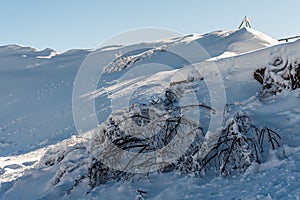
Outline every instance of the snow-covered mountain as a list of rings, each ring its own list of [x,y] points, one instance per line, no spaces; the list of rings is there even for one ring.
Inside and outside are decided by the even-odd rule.
[[[300,163],[299,127],[300,117],[299,100],[300,94],[297,88],[292,89],[286,88],[283,92],[270,97],[262,97],[263,85],[254,79],[254,73],[257,69],[266,68],[266,77],[282,86],[282,82],[289,84],[285,70],[289,70],[290,76],[299,72],[297,67],[300,59],[300,41],[280,45],[277,40],[253,29],[245,28],[234,31],[218,31],[202,35],[195,34],[163,40],[123,46],[90,50],[73,50],[60,54],[51,49],[39,50],[33,48],[10,45],[0,47],[0,177],[0,199],[132,199],[141,197],[147,199],[210,199],[214,198],[225,199],[296,199],[300,198],[299,172],[298,167]],[[98,128],[87,125],[79,136],[74,123],[72,108],[72,96],[77,72],[91,55],[97,55],[97,61],[91,64],[104,67],[104,73],[96,90],[90,90],[80,96],[86,101],[95,101],[96,115],[99,123],[105,122],[107,118],[119,105],[129,107],[126,95],[131,94],[129,102],[145,104],[154,97],[159,97],[168,88],[187,91],[194,87],[198,96],[204,97],[200,100],[214,108],[214,101],[205,99],[210,97],[226,106],[228,118],[233,117],[236,112],[242,111],[247,113],[257,127],[269,127],[281,136],[280,147],[274,151],[266,152],[261,164],[252,164],[244,174],[226,178],[214,175],[214,170],[208,170],[206,175],[202,177],[184,176],[174,172],[150,174],[148,178],[122,182],[114,181],[90,189],[86,176],[94,146],[91,140],[97,134]],[[121,79],[136,70],[140,65],[143,71],[152,75],[146,77],[136,75],[130,78]],[[158,63],[171,67],[150,69],[153,63]],[[209,131],[208,124],[203,116],[203,129]],[[205,51],[202,55],[195,48],[195,44],[200,46]],[[210,69],[219,69],[220,80]],[[201,77],[195,75],[194,69],[201,71]],[[140,190],[148,193],[140,194]],[[184,55],[183,58],[175,54]],[[194,114],[189,112],[188,117]],[[114,105],[109,104],[113,101]]]

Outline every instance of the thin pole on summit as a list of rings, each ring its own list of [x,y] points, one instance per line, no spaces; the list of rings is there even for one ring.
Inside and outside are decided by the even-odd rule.
[[[245,16],[238,29],[242,29],[241,28],[243,25],[244,23],[245,27],[252,28],[252,27],[247,16]]]

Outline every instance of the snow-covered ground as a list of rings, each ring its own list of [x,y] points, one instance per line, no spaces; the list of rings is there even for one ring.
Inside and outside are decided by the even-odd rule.
[[[253,76],[255,70],[271,65],[275,58],[281,57],[293,62],[300,61],[300,41],[284,44],[280,44],[274,39],[253,29],[244,28],[236,31],[218,31],[202,35],[195,34],[163,40],[125,46],[117,46],[95,50],[73,50],[60,54],[51,49],[40,50],[14,45],[0,46],[0,181],[0,199],[132,199],[140,197],[138,190],[147,191],[142,196],[146,199],[300,199],[300,137],[299,133],[300,123],[300,89],[284,92],[272,97],[262,99],[259,97],[262,86]],[[246,173],[230,177],[217,176],[213,168],[201,177],[184,176],[174,172],[164,173],[151,173],[148,177],[122,182],[113,181],[94,187],[91,191],[85,178],[81,179],[88,170],[90,159],[90,140],[97,131],[93,125],[87,124],[79,135],[74,124],[72,109],[72,95],[76,74],[82,64],[93,53],[101,63],[92,64],[106,66],[101,82],[101,86],[80,96],[86,101],[95,101],[96,113],[99,123],[104,122],[111,112],[122,107],[128,107],[129,102],[144,103],[155,96],[161,95],[166,88],[174,85],[185,85],[187,80],[193,80],[198,86],[202,84],[193,73],[195,69],[200,72],[209,88],[199,91],[204,103],[209,92],[215,99],[207,102],[214,106],[213,101],[222,101],[221,105],[228,105],[228,115],[230,116],[241,110],[247,113],[258,127],[266,126],[277,132],[281,137],[281,147],[275,150],[266,152],[261,164],[253,164],[247,169]],[[128,76],[140,66],[147,73],[154,74],[151,76]],[[194,48],[195,43],[201,45],[207,54],[198,55]],[[210,71],[216,66],[220,71],[222,85],[216,75]],[[172,67],[150,69],[153,62]],[[181,52],[185,59],[179,57],[170,52]],[[82,181],[74,187],[76,180]],[[188,68],[191,63],[194,68]],[[131,99],[127,100],[128,93]],[[209,127],[203,127],[206,131]]]

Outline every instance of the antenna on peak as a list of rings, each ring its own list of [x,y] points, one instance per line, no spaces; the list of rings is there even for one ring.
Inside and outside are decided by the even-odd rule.
[[[245,16],[238,29],[242,29],[241,28],[244,24],[245,27],[252,28],[252,27],[247,16]]]

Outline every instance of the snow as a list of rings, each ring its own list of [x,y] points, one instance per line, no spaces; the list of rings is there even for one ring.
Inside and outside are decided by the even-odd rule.
[[[262,100],[258,98],[262,85],[253,78],[253,74],[256,69],[269,66],[279,56],[292,62],[300,59],[300,41],[284,44],[254,29],[244,28],[239,30],[217,31],[203,35],[193,34],[181,37],[124,46],[115,45],[93,50],[72,50],[59,54],[52,49],[38,50],[33,48],[16,45],[0,46],[0,182],[0,199],[134,199],[142,196],[146,199],[300,199],[300,170],[300,137],[299,133],[300,113],[299,105],[300,95],[299,89],[285,92]],[[241,110],[246,111],[258,127],[268,126],[282,137],[280,141],[281,147],[274,151],[268,150],[261,164],[252,164],[244,174],[228,177],[217,176],[214,169],[210,169],[202,177],[184,176],[174,172],[164,173],[153,172],[147,177],[142,176],[131,181],[120,182],[112,181],[89,190],[86,178],[74,188],[75,180],[79,180],[89,168],[91,138],[99,131],[99,127],[87,126],[83,133],[77,135],[72,113],[72,92],[76,74],[85,58],[92,54],[99,56],[96,65],[107,66],[103,80],[103,85],[95,90],[88,91],[79,97],[85,100],[98,102],[96,108],[97,118],[100,123],[105,121],[112,111],[128,107],[129,102],[144,103],[153,98],[159,98],[166,88],[171,86],[180,90],[182,86],[187,87],[195,81],[201,89],[199,94],[205,97],[214,95],[216,101],[222,99],[220,91],[225,90],[229,116]],[[216,83],[211,70],[214,66],[218,68],[224,84]],[[194,50],[193,42],[201,45],[206,51],[205,55],[199,56]],[[195,69],[199,70],[210,90],[202,88],[200,78],[194,73]],[[175,56],[169,52],[183,52],[189,62]],[[208,136],[216,136],[212,133],[207,133],[207,143],[211,142]],[[161,67],[152,63],[158,63],[172,67]],[[190,102],[190,97],[180,103]],[[137,190],[148,192],[141,195]],[[193,68],[185,67],[193,63]],[[149,75],[139,75],[141,71]],[[141,66],[140,71],[136,70]]]

